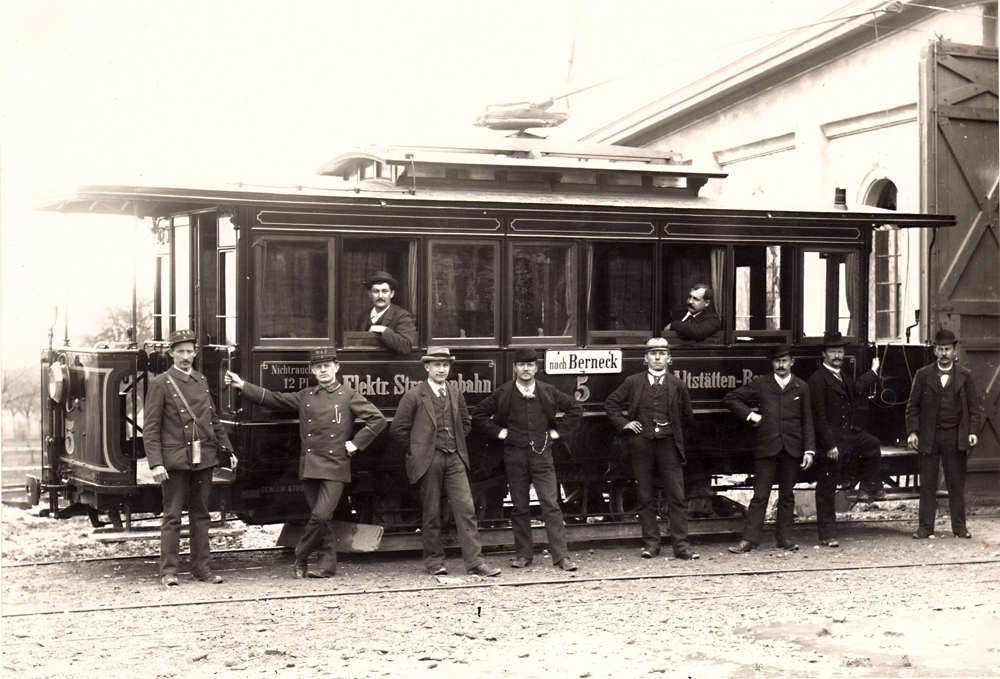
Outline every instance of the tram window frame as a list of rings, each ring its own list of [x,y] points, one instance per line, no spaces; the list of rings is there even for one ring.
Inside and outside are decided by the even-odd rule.
[[[655,314],[657,278],[659,256],[655,243],[651,241],[610,240],[589,242],[586,247],[587,264],[585,268],[586,282],[585,295],[587,326],[587,343],[594,345],[610,344],[619,345],[643,344],[654,335],[654,328],[658,321]],[[645,256],[649,279],[643,295],[643,286],[639,285],[637,290],[633,290],[634,282],[628,281],[617,287],[627,289],[633,300],[639,300],[633,307],[637,310],[628,315],[646,314],[647,318],[639,327],[628,327],[609,329],[595,329],[598,315],[610,317],[612,310],[607,302],[599,304],[595,301],[595,295],[600,290],[612,289],[608,282],[597,280],[599,262],[607,263],[612,261],[612,248],[622,248]],[[633,261],[634,257],[620,261]],[[602,311],[599,306],[606,307]]]
[[[420,239],[412,236],[363,235],[343,235],[340,248],[340,289],[345,292],[340,301],[340,320],[342,331],[342,346],[346,349],[363,349],[382,348],[370,332],[358,330],[358,321],[371,311],[372,306],[369,291],[364,284],[368,277],[376,271],[387,271],[400,283],[391,302],[410,313],[419,333],[420,327],[418,270],[420,259]],[[384,253],[381,263],[367,262],[360,267],[351,267],[348,261],[354,251],[372,253]],[[399,267],[393,258],[405,260],[405,265]]]
[[[237,229],[231,217],[220,215],[217,221],[217,266],[218,296],[217,331],[220,344],[231,345],[236,344],[237,294]]]
[[[736,344],[751,343],[790,344],[794,329],[795,288],[797,255],[797,248],[790,244],[761,242],[734,245],[732,249],[732,263],[729,268],[733,275],[726,287],[731,298],[731,319]],[[765,267],[755,267],[752,263],[742,264],[752,250],[776,248],[774,252],[764,251]],[[777,263],[777,285],[769,284],[767,259]],[[747,318],[746,326],[759,325],[762,317],[764,327],[742,327],[741,318]],[[777,300],[768,301],[767,295],[777,291]],[[765,297],[762,303],[759,297],[762,291]]]
[[[686,345],[716,345],[724,343],[726,324],[723,320],[720,330],[701,340],[680,339],[675,331],[666,329],[667,324],[682,320],[688,312],[688,302],[690,291],[704,284],[712,289],[711,309],[718,313],[721,322],[724,317],[723,294],[728,266],[726,247],[715,244],[666,241],[662,244],[660,258],[661,278],[662,336]],[[697,262],[697,267],[689,264]]]
[[[533,345],[554,346],[574,344],[579,333],[580,322],[579,315],[579,244],[574,242],[543,240],[518,240],[510,241],[507,250],[507,278],[509,289],[509,302],[506,306],[507,323],[511,334],[510,345]],[[563,260],[566,265],[565,294],[567,298],[564,302],[568,317],[567,326],[569,332],[557,335],[537,334],[527,335],[515,333],[515,326],[518,320],[517,300],[522,299],[522,295],[517,289],[517,252],[519,248],[557,248],[564,249]]]
[[[805,246],[800,248],[799,265],[801,269],[802,293],[798,308],[798,313],[801,320],[801,335],[803,344],[816,344],[821,341],[824,332],[841,332],[845,339],[858,340],[860,336],[863,320],[860,316],[863,283],[861,269],[861,252],[857,249],[839,247]],[[820,305],[815,294],[810,289],[810,278],[817,282],[818,276],[811,273],[809,254],[821,254],[820,260],[824,259],[823,255],[843,255],[847,259],[853,258],[853,274],[849,261],[839,262],[836,271],[838,308],[835,326],[831,328],[828,307],[832,293],[829,287],[831,275],[828,264],[824,264],[822,290],[824,294],[818,298],[822,307],[821,315],[822,323],[818,330],[809,324],[809,319],[815,317],[816,310]],[[845,305],[848,316],[840,316]],[[852,293],[850,285],[852,281],[856,284]]]
[[[429,344],[438,344],[454,346],[498,346],[501,329],[501,318],[500,314],[501,300],[502,258],[501,241],[492,239],[436,238],[427,240],[425,265],[428,272],[425,283],[427,291],[425,305],[425,314]],[[435,293],[436,275],[440,272],[440,268],[435,261],[436,249],[447,246],[491,247],[493,262],[492,308],[492,335],[475,337],[463,336],[454,337],[437,335],[435,324],[438,318],[435,307]]]

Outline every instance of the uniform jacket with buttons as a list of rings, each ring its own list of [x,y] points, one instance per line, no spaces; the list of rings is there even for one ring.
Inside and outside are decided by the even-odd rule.
[[[347,483],[351,481],[350,462],[345,443],[350,439],[359,451],[365,449],[386,428],[386,420],[379,410],[355,390],[339,383],[332,393],[322,386],[309,387],[294,393],[277,393],[246,382],[241,394],[245,399],[273,410],[298,412],[301,447],[299,471],[299,479],[321,479]],[[351,438],[356,418],[362,420],[364,426]]]
[[[433,459],[437,434],[436,416],[433,403],[434,395],[428,382],[424,380],[406,392],[400,400],[390,431],[390,437],[408,449],[405,462],[408,480],[413,485],[427,473]],[[449,425],[456,434],[457,453],[468,471],[470,465],[465,437],[472,428],[472,420],[464,397],[455,384],[446,381],[446,394],[450,404],[451,421]]]
[[[644,390],[651,387],[647,371],[630,375],[605,401],[605,412],[620,433],[629,422],[637,420]],[[685,431],[689,430],[693,423],[693,412],[688,389],[684,382],[668,372],[664,384],[666,389],[668,416],[673,434],[673,439],[682,459],[685,459]]]
[[[842,381],[838,380],[832,372],[821,364],[813,373],[808,381],[813,410],[813,416],[818,452],[824,455],[844,441],[851,432],[863,431],[858,415],[857,404],[864,394],[878,379],[874,371],[868,370],[855,381],[841,369]]]
[[[212,432],[221,446],[231,450],[231,445],[218,417],[205,376],[193,370],[189,376],[172,365],[165,373],[156,376],[150,381],[144,402],[143,431],[144,448],[150,469],[161,465],[168,470],[199,470],[216,466],[218,462],[217,446],[208,439],[207,432]],[[174,389],[167,380],[167,374],[171,377],[195,414],[202,427],[197,426]],[[201,440],[201,463],[193,465],[191,441]]]
[[[907,433],[918,433],[918,454],[931,454],[933,447],[939,406],[943,391],[935,362],[921,368],[916,372],[905,413]],[[960,420],[958,427],[958,449],[962,451],[970,451],[969,434],[979,434],[981,411],[973,376],[969,369],[956,363],[952,370],[954,382],[954,393],[959,412]]]
[[[755,377],[746,384],[726,394],[722,403],[741,420],[746,421],[751,412],[750,404],[756,404],[761,418],[756,433],[755,458],[764,458],[776,455],[783,449],[794,458],[802,458],[805,451],[815,451],[815,440],[809,386],[801,379],[793,374],[783,391],[779,385],[773,373]]]

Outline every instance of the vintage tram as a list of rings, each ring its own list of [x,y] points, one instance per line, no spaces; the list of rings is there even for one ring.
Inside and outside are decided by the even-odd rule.
[[[643,343],[669,323],[695,283],[711,284],[723,330],[701,342],[674,340],[672,371],[689,386],[696,416],[686,477],[693,517],[732,519],[733,508],[717,496],[719,481],[752,471],[752,431],[722,408],[722,395],[769,368],[768,353],[779,342],[797,345],[796,373],[805,378],[818,364],[823,331],[839,331],[851,340],[845,369],[869,366],[869,273],[873,231],[884,226],[937,227],[954,225],[953,217],[890,212],[833,201],[827,208],[777,206],[704,195],[705,184],[726,175],[696,169],[671,152],[514,137],[477,147],[363,147],[336,157],[320,169],[322,188],[265,189],[242,185],[219,190],[94,186],[45,206],[52,211],[130,214],[148,226],[162,249],[155,261],[154,342],[126,348],[51,348],[43,354],[43,470],[28,482],[31,495],[47,494],[53,511],[62,499],[126,523],[134,513],[159,512],[159,493],[142,459],[142,399],[147,379],[170,366],[163,339],[174,329],[191,328],[201,340],[197,366],[217,391],[219,411],[241,460],[234,473],[218,470],[215,502],[247,523],[290,522],[308,515],[297,477],[298,438],[295,417],[245,403],[221,380],[227,368],[271,390],[297,390],[309,384],[308,350],[325,344],[338,347],[341,378],[391,417],[404,390],[426,377],[419,357],[428,345],[447,345],[457,356],[452,373],[471,407],[512,375],[512,350],[529,345],[545,356],[538,375],[584,403],[584,426],[556,452],[567,520],[596,529],[629,519],[633,486],[621,443],[603,413],[603,401],[627,375],[643,369]],[[419,526],[419,498],[404,476],[403,453],[384,435],[354,461],[354,479],[342,508],[347,519],[405,532]],[[371,305],[362,282],[374,270],[390,271],[399,282],[394,300],[416,318],[419,340],[409,356],[391,353],[358,323]],[[474,431],[470,439],[472,485],[482,519],[503,519],[505,487],[501,450]],[[895,399],[876,411],[870,427],[889,445],[904,437],[901,413],[909,378],[885,373]],[[886,456],[886,479],[914,481],[915,466],[906,456]]]

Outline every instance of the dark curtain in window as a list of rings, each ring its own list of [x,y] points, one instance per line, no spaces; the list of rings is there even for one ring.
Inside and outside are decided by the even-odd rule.
[[[259,259],[259,293],[258,297],[260,332],[261,338],[328,338],[329,270],[328,243],[324,240],[291,242],[262,240],[256,245]]]
[[[611,245],[595,244],[593,248],[592,266],[593,276],[590,285],[590,329],[596,331],[613,331],[617,330],[648,331],[652,329],[652,307],[654,280],[653,249],[649,244],[633,245],[615,244]]]
[[[573,267],[573,248],[566,246],[537,246],[530,245],[514,247],[513,314],[514,335],[518,337],[539,336],[562,337],[573,334],[574,326],[573,304],[574,300]]]
[[[496,247],[491,244],[434,244],[432,250],[431,277],[431,292],[432,336],[439,339],[456,338],[493,338],[495,334],[495,289]]]

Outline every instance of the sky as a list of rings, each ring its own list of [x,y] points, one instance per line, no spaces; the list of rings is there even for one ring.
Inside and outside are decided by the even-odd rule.
[[[552,110],[570,110],[570,122],[547,132],[553,139],[573,140],[779,36],[782,30],[805,25],[847,4],[847,0],[636,0],[613,3],[585,0],[510,1],[500,4],[434,0],[418,2],[157,2],[108,0],[98,3],[37,0],[0,5],[0,361],[6,367],[37,361],[51,327],[59,344],[68,325],[71,338],[96,331],[104,307],[130,305],[134,270],[141,298],[151,296],[150,240],[127,218],[65,216],[37,211],[39,205],[88,184],[219,186],[233,182],[279,185],[318,185],[315,169],[346,148],[367,143],[428,143],[502,135],[471,126],[488,104],[542,100],[640,70],[642,74],[559,101]]]

